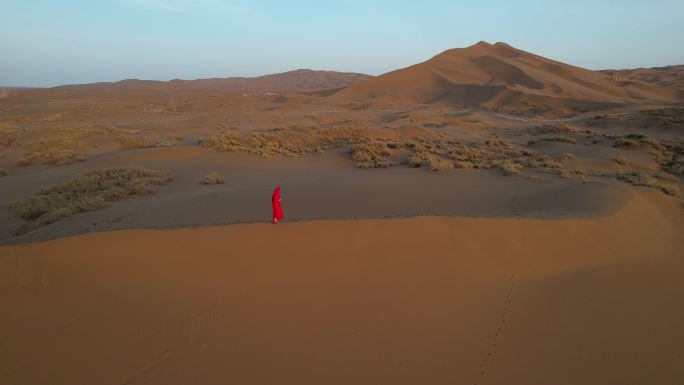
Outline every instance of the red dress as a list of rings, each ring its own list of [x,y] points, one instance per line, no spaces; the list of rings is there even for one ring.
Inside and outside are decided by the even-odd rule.
[[[282,221],[283,217],[283,212],[281,204],[281,191],[280,187],[276,187],[273,193],[272,198],[272,223],[276,223]]]

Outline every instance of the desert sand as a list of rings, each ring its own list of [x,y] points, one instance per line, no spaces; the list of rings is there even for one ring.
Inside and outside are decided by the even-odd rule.
[[[655,191],[636,191],[621,211],[601,219],[510,219],[435,217],[382,220],[318,221],[279,225],[255,224],[175,230],[127,230],[71,237],[35,244],[0,248],[2,303],[1,329],[12,333],[2,333],[2,383],[184,384],[189,383],[407,384],[424,383],[528,384],[533,383],[578,384],[642,384],[675,383],[684,376],[679,348],[684,342],[684,293],[681,231],[684,221],[681,207]]]
[[[482,43],[446,51],[425,62],[375,77],[361,74],[302,70],[254,78],[157,81],[134,80],[39,89],[4,89],[0,103],[0,384],[375,384],[676,384],[683,376],[684,314],[683,251],[684,99],[678,66],[648,69],[593,71],[558,62],[500,43]],[[285,223],[271,226],[270,197],[274,187],[282,186]]]

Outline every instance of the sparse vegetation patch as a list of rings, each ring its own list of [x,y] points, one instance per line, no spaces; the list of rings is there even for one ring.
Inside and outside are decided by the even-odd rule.
[[[223,184],[224,182],[220,177],[218,173],[216,172],[211,172],[206,175],[205,176],[202,182],[202,184],[207,185],[212,185]]]
[[[644,186],[657,189],[668,195],[675,195],[679,190],[673,180],[662,174],[655,174],[644,171],[629,171],[616,174],[617,179],[624,181],[636,186]]]
[[[630,139],[622,138],[618,139],[616,139],[613,145],[613,147],[618,148],[623,148],[632,149],[639,148],[640,145],[638,141]]]
[[[543,135],[556,135],[556,136],[564,134],[580,134],[585,135],[588,137],[603,136],[603,133],[595,130],[578,128],[560,124],[556,125],[550,125],[546,124],[541,126],[531,127],[524,130],[524,132],[530,135],[536,136]]]
[[[573,144],[577,144],[577,142],[574,138],[565,136],[552,136],[548,137],[544,137],[537,139],[528,141],[527,145],[532,145],[543,141],[550,142],[555,142]]]
[[[48,187],[41,190],[35,195],[22,201],[12,202],[9,206],[10,211],[17,217],[24,220],[25,224],[14,232],[18,235],[55,222],[72,215],[105,207],[111,202],[133,195],[152,194],[154,185],[162,185],[174,180],[170,171],[159,171],[133,167],[122,167],[91,171],[74,177],[66,182]]]
[[[507,160],[500,165],[501,169],[506,176],[514,175],[518,175],[522,172],[524,168],[521,164],[512,162]]]
[[[356,163],[357,167],[364,168],[382,168],[390,166],[390,162],[388,159],[393,153],[392,149],[384,142],[373,140],[370,140],[352,145],[351,150],[353,159]]]
[[[0,146],[10,147],[18,143],[20,138],[20,134],[21,130],[11,127],[6,124],[0,123]]]
[[[210,136],[199,141],[200,146],[226,152],[245,152],[259,155],[266,158],[274,155],[297,156],[314,152],[320,152],[330,148],[357,143],[368,138],[362,129],[350,127],[338,127],[323,129],[298,129],[276,130],[253,132],[245,136],[230,133]]]
[[[85,160],[83,153],[83,144],[75,138],[70,136],[56,138],[39,140],[24,145],[22,156],[18,164],[23,167],[29,166],[35,162],[59,166]]]
[[[629,161],[624,157],[623,156],[619,156],[615,158],[615,162],[620,165],[623,166],[627,166],[629,165]]]
[[[144,135],[139,135],[136,130],[127,130],[110,127],[105,129],[105,132],[119,142],[123,148],[144,148],[167,147],[172,145],[171,141],[167,139],[154,140]]]

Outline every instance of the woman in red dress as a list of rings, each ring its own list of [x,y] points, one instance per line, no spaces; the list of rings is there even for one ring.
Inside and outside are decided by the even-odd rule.
[[[273,211],[272,219],[272,223],[276,224],[282,221],[283,217],[283,212],[281,204],[281,191],[280,187],[276,187],[273,193],[272,198],[272,213]]]

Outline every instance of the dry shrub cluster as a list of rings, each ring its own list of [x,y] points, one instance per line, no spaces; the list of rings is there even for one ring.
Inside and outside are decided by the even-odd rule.
[[[224,182],[217,172],[211,172],[206,175],[205,176],[202,182],[202,184],[207,185],[212,185],[223,184]]]
[[[613,147],[618,148],[620,148],[635,149],[640,147],[640,143],[638,141],[626,138],[619,138],[614,141]]]
[[[389,157],[393,155],[393,151],[388,144],[382,141],[374,140],[370,139],[363,142],[352,145],[351,150],[353,159],[356,163],[357,167],[364,168],[380,168],[389,167],[391,164]]]
[[[558,175],[562,178],[578,177],[585,181],[590,173],[581,168],[569,167],[560,162],[575,160],[575,154],[567,153],[557,159],[547,155],[537,154],[528,147],[510,141],[495,139],[477,143],[465,143],[448,140],[444,137],[414,135],[395,139],[371,138],[366,130],[354,128],[331,128],[327,129],[295,129],[255,132],[245,136],[232,134],[214,135],[199,142],[201,146],[223,151],[241,151],[268,157],[276,154],[290,156],[297,156],[333,147],[348,146],[357,167],[368,168],[390,167],[394,164],[406,164],[412,167],[426,168],[432,171],[447,171],[458,168],[499,169],[505,175],[519,175],[527,169]],[[538,135],[568,133],[636,142],[638,147],[642,142],[650,145],[660,164],[669,172],[681,175],[683,146],[680,141],[662,140],[639,135],[611,136],[595,131],[563,126],[547,125],[528,129],[528,133]],[[662,176],[648,178],[636,170],[627,173],[600,175],[606,177],[617,176],[620,180],[654,186],[664,192],[673,194],[673,186],[665,184]],[[552,136],[537,139],[576,143],[574,138],[562,136]],[[627,165],[623,158],[617,158],[617,162]]]
[[[445,157],[443,153],[444,152],[439,150],[443,147],[439,144],[435,145],[427,143],[417,144],[411,143],[410,145],[414,151],[407,161],[408,165],[412,167],[424,167],[437,172],[454,170],[455,166],[454,161]]]
[[[657,119],[663,121],[665,128],[670,128],[675,125],[684,123],[684,107],[671,107],[673,108],[668,108],[649,110],[642,111],[640,112],[649,117]]]
[[[85,160],[84,151],[85,146],[84,139],[89,135],[101,133],[96,129],[64,127],[48,128],[42,132],[42,138],[35,140],[22,142],[22,155],[18,163],[19,166],[26,167],[36,162],[53,165],[63,165]]]
[[[641,134],[631,134],[622,136],[604,135],[604,137],[614,139],[613,147],[633,149],[639,148],[643,145],[647,145],[651,154],[655,156],[655,161],[661,166],[663,170],[671,174],[678,175],[684,175],[684,141],[678,138],[672,139],[663,139]],[[616,162],[621,165],[628,165],[629,163],[624,157],[617,157]],[[618,178],[624,180],[626,178]]]
[[[636,148],[643,144],[649,146],[649,152],[655,156],[655,160],[662,168],[666,172],[676,175],[684,175],[684,141],[681,139],[665,139],[655,138],[647,135],[639,134],[630,134],[628,135],[619,137],[615,142],[626,143],[630,143],[627,145],[621,145],[617,147],[623,147]]]
[[[526,168],[530,168],[539,169],[547,171],[553,171],[563,167],[560,163],[549,156],[543,155],[539,155],[528,149],[512,142],[501,140],[488,140],[482,143],[463,144],[459,143],[453,143],[448,146],[448,157],[452,159],[456,162],[457,167],[470,167],[486,169],[491,168],[499,168],[507,175],[513,175],[521,173]]]
[[[624,157],[623,156],[619,156],[615,158],[615,162],[620,165],[623,166],[627,166],[629,165],[629,161]]]
[[[352,127],[336,127],[323,129],[290,129],[253,132],[245,136],[240,136],[236,134],[229,134],[213,135],[199,141],[200,146],[226,152],[245,152],[259,155],[263,157],[270,157],[276,155],[282,155],[292,157],[314,152],[321,152],[330,148],[357,143],[367,139],[366,130]]]
[[[675,175],[684,175],[684,141],[680,139],[658,139],[646,136],[641,136],[637,139],[642,143],[649,145],[651,149],[650,151],[655,157],[656,162],[666,171]]]
[[[465,143],[441,140],[428,141],[417,139],[407,145],[414,151],[407,161],[409,165],[415,167],[426,167],[434,171],[446,171],[455,168],[499,169],[506,175],[517,175],[522,173],[525,168],[537,169],[541,171],[556,173],[563,167],[561,163],[547,155],[539,155],[527,148],[512,142],[501,140],[490,140],[480,143]]]
[[[85,160],[83,153],[84,146],[82,142],[76,138],[69,136],[64,137],[44,139],[28,143],[23,146],[23,150],[19,165],[23,167],[29,166],[35,162],[41,162],[45,164],[55,165],[59,166]]]
[[[583,180],[586,180],[587,172],[585,169],[577,167],[573,168],[563,168],[558,170],[558,176],[564,179],[567,179],[575,177],[579,177]]]
[[[155,140],[151,139],[147,136],[139,135],[137,130],[128,130],[110,127],[109,127],[104,130],[106,134],[112,137],[120,143],[123,148],[144,148],[167,147],[172,145],[171,141],[167,139]]]
[[[132,195],[149,194],[153,192],[152,186],[165,184],[173,180],[171,172],[167,171],[159,171],[133,167],[122,167],[91,171],[77,176],[61,184],[51,186],[38,191],[36,195],[21,201],[12,202],[9,207],[10,211],[17,217],[27,222],[14,232],[18,235],[55,222],[75,214],[95,210],[107,206],[110,202],[122,199]]]
[[[580,128],[573,127],[560,124],[556,125],[551,125],[545,124],[545,125],[527,128],[523,132],[533,136],[546,135],[557,135],[570,134],[585,135],[588,137],[603,136],[602,132],[595,130]]]
[[[500,165],[500,167],[503,173],[508,176],[511,175],[519,175],[524,169],[524,168],[521,164],[506,160]]]
[[[624,181],[636,186],[644,186],[654,188],[659,190],[666,194],[674,196],[679,190],[676,184],[677,179],[665,173],[653,173],[645,171],[629,171],[627,172],[621,172],[616,174],[617,179]]]
[[[20,134],[21,130],[11,127],[8,125],[0,122],[0,146],[4,146],[9,147],[17,144],[20,138]]]
[[[544,137],[537,139],[528,141],[527,145],[532,145],[543,141],[550,142],[555,142],[573,144],[577,144],[577,142],[575,138],[564,136],[552,136],[548,137]]]

